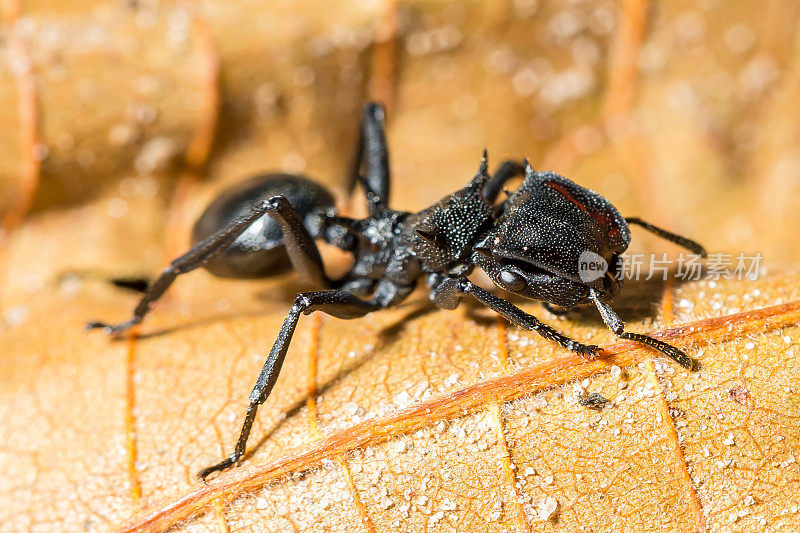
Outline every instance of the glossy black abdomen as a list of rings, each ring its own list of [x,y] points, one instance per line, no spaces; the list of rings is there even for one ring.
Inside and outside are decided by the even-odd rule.
[[[283,195],[297,212],[313,237],[319,237],[322,231],[321,224],[323,215],[334,211],[334,198],[327,189],[305,177],[289,174],[274,173],[259,175],[230,187],[217,196],[198,219],[193,229],[192,242],[196,244],[217,232],[236,219],[246,213],[259,202],[277,195]],[[208,260],[203,266],[216,276],[234,278],[260,278],[286,271],[291,267],[283,242],[280,226],[275,220],[266,215],[259,219],[237,238],[229,248]]]

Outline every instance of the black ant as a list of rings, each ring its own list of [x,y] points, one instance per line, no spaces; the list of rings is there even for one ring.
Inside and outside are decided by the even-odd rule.
[[[351,188],[359,182],[366,194],[368,216],[360,220],[336,215],[333,196],[321,186],[299,175],[265,174],[236,185],[214,200],[195,224],[193,235],[194,247],[171,263],[149,286],[130,319],[115,325],[92,321],[86,326],[117,334],[140,322],[176,277],[202,266],[218,276],[242,278],[264,277],[293,267],[303,279],[325,290],[298,293],[249,397],[250,402],[234,452],[222,461],[199,472],[200,479],[237,464],[243,455],[258,406],[266,400],[275,384],[300,315],[320,311],[341,319],[352,319],[401,303],[414,289],[420,277],[426,277],[432,302],[442,309],[454,309],[467,294],[520,327],[531,330],[589,359],[602,349],[570,339],[504,299],[472,283],[467,276],[477,267],[485,271],[496,285],[518,296],[541,301],[553,311],[568,310],[584,304],[594,304],[608,327],[619,337],[648,345],[692,369],[694,361],[678,348],[647,336],[624,331],[624,324],[609,306],[621,288],[622,281],[615,276],[630,241],[629,223],[636,224],[701,255],[706,253],[698,243],[652,226],[637,218],[624,218],[607,199],[553,172],[537,172],[526,162],[506,161],[493,176],[488,175],[485,150],[477,173],[468,185],[416,214],[389,208],[390,176],[384,129],[384,108],[378,103],[367,103],[363,110],[358,146],[351,175]],[[354,255],[352,270],[338,280],[327,277],[314,239],[321,239]],[[523,184],[500,203],[495,201],[509,179],[524,174]]]

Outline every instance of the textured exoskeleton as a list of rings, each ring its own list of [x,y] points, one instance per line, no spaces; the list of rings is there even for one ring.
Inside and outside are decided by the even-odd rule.
[[[300,316],[317,310],[345,320],[398,304],[412,292],[420,278],[426,278],[432,302],[442,309],[454,309],[467,295],[511,321],[584,356],[593,357],[600,348],[572,340],[502,298],[472,283],[467,276],[479,266],[497,285],[513,293],[563,310],[591,302],[617,336],[647,344],[691,369],[692,360],[678,348],[644,335],[629,333],[609,305],[621,288],[615,273],[631,237],[628,224],[634,222],[663,237],[704,255],[698,244],[633,218],[624,219],[607,199],[552,172],[536,172],[525,162],[506,161],[493,176],[488,175],[485,150],[477,173],[466,187],[415,213],[390,208],[388,201],[390,186],[389,161],[385,143],[383,107],[369,102],[364,108],[351,182],[364,188],[368,210],[367,218],[355,219],[337,215],[331,193],[304,177],[286,174],[263,174],[225,190],[203,213],[194,228],[194,247],[171,263],[148,288],[128,321],[113,325],[97,322],[88,324],[114,334],[140,322],[177,276],[202,266],[218,276],[248,278],[271,275],[292,266],[305,281],[320,290],[298,293],[249,396],[250,402],[235,449],[226,459],[201,471],[201,478],[240,462],[259,405],[265,401],[274,386]],[[328,278],[314,239],[321,239],[354,255],[352,269],[340,279]],[[499,204],[496,199],[508,180],[524,173],[523,184]]]

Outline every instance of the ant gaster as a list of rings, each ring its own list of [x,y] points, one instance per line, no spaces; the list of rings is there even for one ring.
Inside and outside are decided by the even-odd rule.
[[[299,175],[265,174],[233,186],[212,202],[193,228],[194,247],[173,262],[149,286],[130,319],[115,326],[93,321],[86,326],[117,334],[140,322],[176,277],[202,266],[218,276],[244,278],[264,277],[293,266],[303,279],[325,290],[298,293],[249,397],[249,405],[235,450],[226,459],[199,472],[200,479],[240,462],[259,405],[267,399],[276,381],[300,316],[320,311],[341,319],[353,319],[400,303],[413,291],[420,277],[426,277],[432,302],[442,309],[454,309],[467,294],[518,326],[532,331],[590,359],[601,349],[572,340],[504,299],[472,283],[467,276],[478,266],[496,285],[516,295],[544,302],[552,310],[568,310],[583,304],[595,304],[604,322],[617,336],[646,344],[691,369],[694,363],[684,352],[666,343],[644,335],[624,332],[624,324],[609,306],[622,285],[615,275],[630,240],[629,223],[636,224],[704,256],[701,245],[633,218],[624,218],[605,198],[553,172],[535,172],[527,162],[506,161],[493,176],[488,175],[485,150],[477,173],[468,185],[416,214],[389,208],[390,173],[384,130],[384,108],[378,103],[367,103],[363,110],[358,146],[351,174],[351,190],[357,181],[365,191],[369,216],[359,220],[337,215],[332,195],[321,186]],[[338,280],[327,277],[314,239],[323,240],[354,255],[352,270]],[[501,202],[495,202],[506,181],[521,174],[525,176],[521,186]],[[599,268],[586,272],[586,264]]]

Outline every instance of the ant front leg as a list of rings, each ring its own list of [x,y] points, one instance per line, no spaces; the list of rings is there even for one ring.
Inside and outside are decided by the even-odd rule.
[[[551,327],[541,322],[535,317],[525,312],[505,300],[474,284],[466,278],[446,278],[431,289],[431,298],[438,307],[445,309],[455,309],[459,304],[462,297],[469,294],[485,306],[502,316],[511,323],[528,330],[535,331],[543,337],[556,343],[580,355],[591,359],[602,349],[597,346],[582,344],[560,333]]]
[[[645,335],[627,332],[624,331],[625,324],[611,308],[609,305],[602,301],[594,289],[590,289],[589,298],[593,301],[599,312],[604,322],[615,335],[620,338],[634,341],[651,347],[677,362],[682,366],[690,370],[695,369],[695,361],[691,358],[683,351],[669,344]]]
[[[282,229],[285,246],[291,262],[302,278],[323,287],[330,287],[330,280],[325,276],[320,254],[313,239],[303,224],[299,216],[283,196],[274,196],[252,208],[247,214],[236,220],[220,231],[197,244],[184,254],[170,263],[157,279],[151,283],[135,308],[132,318],[117,324],[111,324],[95,321],[87,323],[87,329],[101,328],[108,333],[120,333],[141,322],[152,306],[164,293],[179,275],[190,272],[201,266],[208,260],[229,247],[247,228],[264,215],[268,215],[277,220]]]
[[[524,175],[525,170],[522,162],[511,160],[506,160],[484,186],[483,191],[484,197],[490,202],[494,202],[506,183],[511,179],[515,177]]]
[[[226,469],[238,463],[245,451],[246,445],[258,407],[266,401],[277,380],[295,329],[301,314],[307,315],[315,311],[320,311],[337,318],[350,319],[361,317],[384,306],[374,300],[364,301],[348,292],[337,290],[301,293],[297,296],[291,309],[284,322],[254,387],[249,396],[249,404],[237,443],[232,453],[222,461],[199,472],[198,476],[203,482],[210,473]]]

